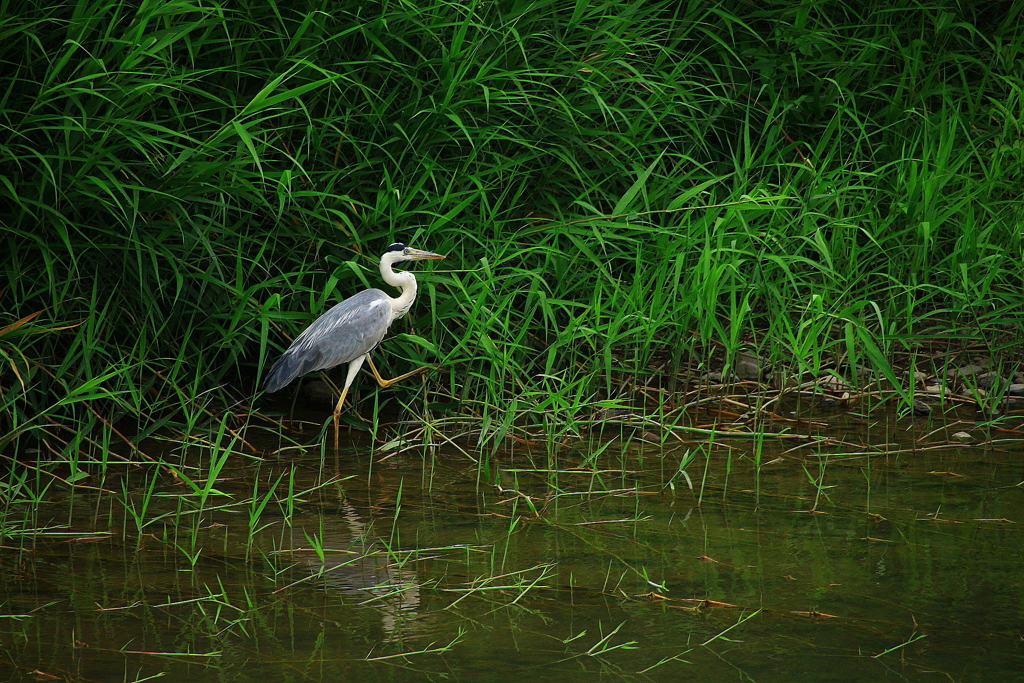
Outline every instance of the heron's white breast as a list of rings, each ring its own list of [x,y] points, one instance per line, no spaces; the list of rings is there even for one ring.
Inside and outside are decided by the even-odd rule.
[[[396,319],[408,311],[408,307],[403,311],[399,311],[395,306],[395,300],[389,297],[386,299],[378,299],[371,302],[370,307],[371,310],[380,307],[385,307],[390,314],[387,321],[388,327]]]

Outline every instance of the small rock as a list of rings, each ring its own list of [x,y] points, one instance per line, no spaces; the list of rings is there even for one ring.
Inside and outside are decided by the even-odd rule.
[[[946,373],[947,377],[955,378],[956,377],[967,377],[975,375],[979,373],[984,372],[985,368],[983,366],[975,364],[969,364],[958,368],[951,369]]]
[[[924,402],[920,400],[913,400],[913,411],[915,415],[922,416],[928,416],[931,412],[931,406]]]
[[[924,387],[924,391],[929,394],[942,396],[944,394],[943,387],[938,384],[932,384]]]
[[[962,443],[969,443],[974,441],[974,439],[968,432],[964,431],[959,432],[955,433],[951,436],[951,440],[958,441]]]
[[[819,386],[828,390],[837,391],[845,391],[849,390],[849,386],[839,378],[831,374],[823,377],[818,381]]]
[[[868,367],[858,365],[855,370],[857,377],[863,379],[872,377],[874,373],[872,369]]]
[[[838,402],[835,398],[826,396],[821,398],[819,405],[823,408],[833,408],[837,406]]]
[[[1007,390],[1007,395],[1017,397],[1024,396],[1024,383],[1013,383],[1015,384],[1010,384]]]
[[[330,405],[333,406],[336,401],[336,396],[325,382],[319,379],[314,379],[303,383],[301,391],[301,396],[308,406],[318,407]]]
[[[990,390],[996,383],[1001,381],[998,373],[992,372],[987,372],[977,376],[977,386],[986,390]]]
[[[716,383],[714,384],[722,383],[723,379],[723,376],[721,372],[714,371],[709,373],[705,376],[705,380],[709,383]]]
[[[631,415],[633,412],[627,409],[615,408],[609,408],[598,412],[596,415],[596,420],[607,421],[620,420]]]
[[[763,370],[764,360],[752,353],[740,351],[737,355],[736,364],[734,370],[736,375],[742,380],[755,381],[759,380]]]

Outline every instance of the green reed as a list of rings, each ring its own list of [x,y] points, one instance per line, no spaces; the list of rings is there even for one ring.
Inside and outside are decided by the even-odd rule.
[[[984,12],[953,4],[767,6],[633,1],[611,6],[574,2],[512,4],[435,1],[415,5],[338,3],[322,8],[277,3],[9,6],[3,21],[6,94],[0,105],[0,194],[6,207],[0,232],[0,447],[6,454],[39,447],[40,460],[70,464],[72,479],[114,451],[134,458],[149,435],[220,432],[228,409],[239,419],[272,406],[257,394],[263,368],[328,304],[378,281],[373,261],[395,239],[447,254],[448,260],[420,269],[420,300],[377,353],[379,364],[401,369],[432,362],[444,371],[380,394],[384,412],[404,403],[435,428],[495,447],[516,439],[561,444],[609,402],[641,411],[658,409],[652,393],[677,392],[686,368],[709,369],[750,341],[793,377],[831,372],[858,387],[860,365],[907,406],[913,395],[891,360],[923,335],[987,341],[1021,327],[1024,90],[1019,6]]]

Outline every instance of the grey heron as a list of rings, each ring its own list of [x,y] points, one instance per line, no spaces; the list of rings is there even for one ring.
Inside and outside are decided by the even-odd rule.
[[[368,355],[382,340],[390,325],[409,311],[415,299],[417,288],[416,277],[409,271],[395,272],[391,266],[402,262],[446,258],[441,255],[408,247],[400,243],[389,245],[380,259],[379,269],[384,282],[401,290],[397,299],[376,288],[362,291],[338,303],[318,318],[296,338],[269,371],[264,384],[266,392],[276,392],[298,377],[317,370],[324,370],[348,362],[347,374],[341,394],[333,413],[335,444],[337,449],[339,437],[339,417],[343,402],[353,381],[364,361],[368,361],[371,369],[380,387],[385,388],[430,367],[425,366],[389,380],[382,378]]]

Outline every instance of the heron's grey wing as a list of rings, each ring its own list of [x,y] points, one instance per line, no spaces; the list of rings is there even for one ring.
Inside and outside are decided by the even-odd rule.
[[[382,340],[392,320],[393,315],[390,296],[378,289],[370,289],[358,293],[339,303],[323,314],[298,336],[284,353],[275,363],[266,377],[265,390],[271,393],[282,388],[296,378],[317,370],[327,369],[353,360],[369,352]]]

